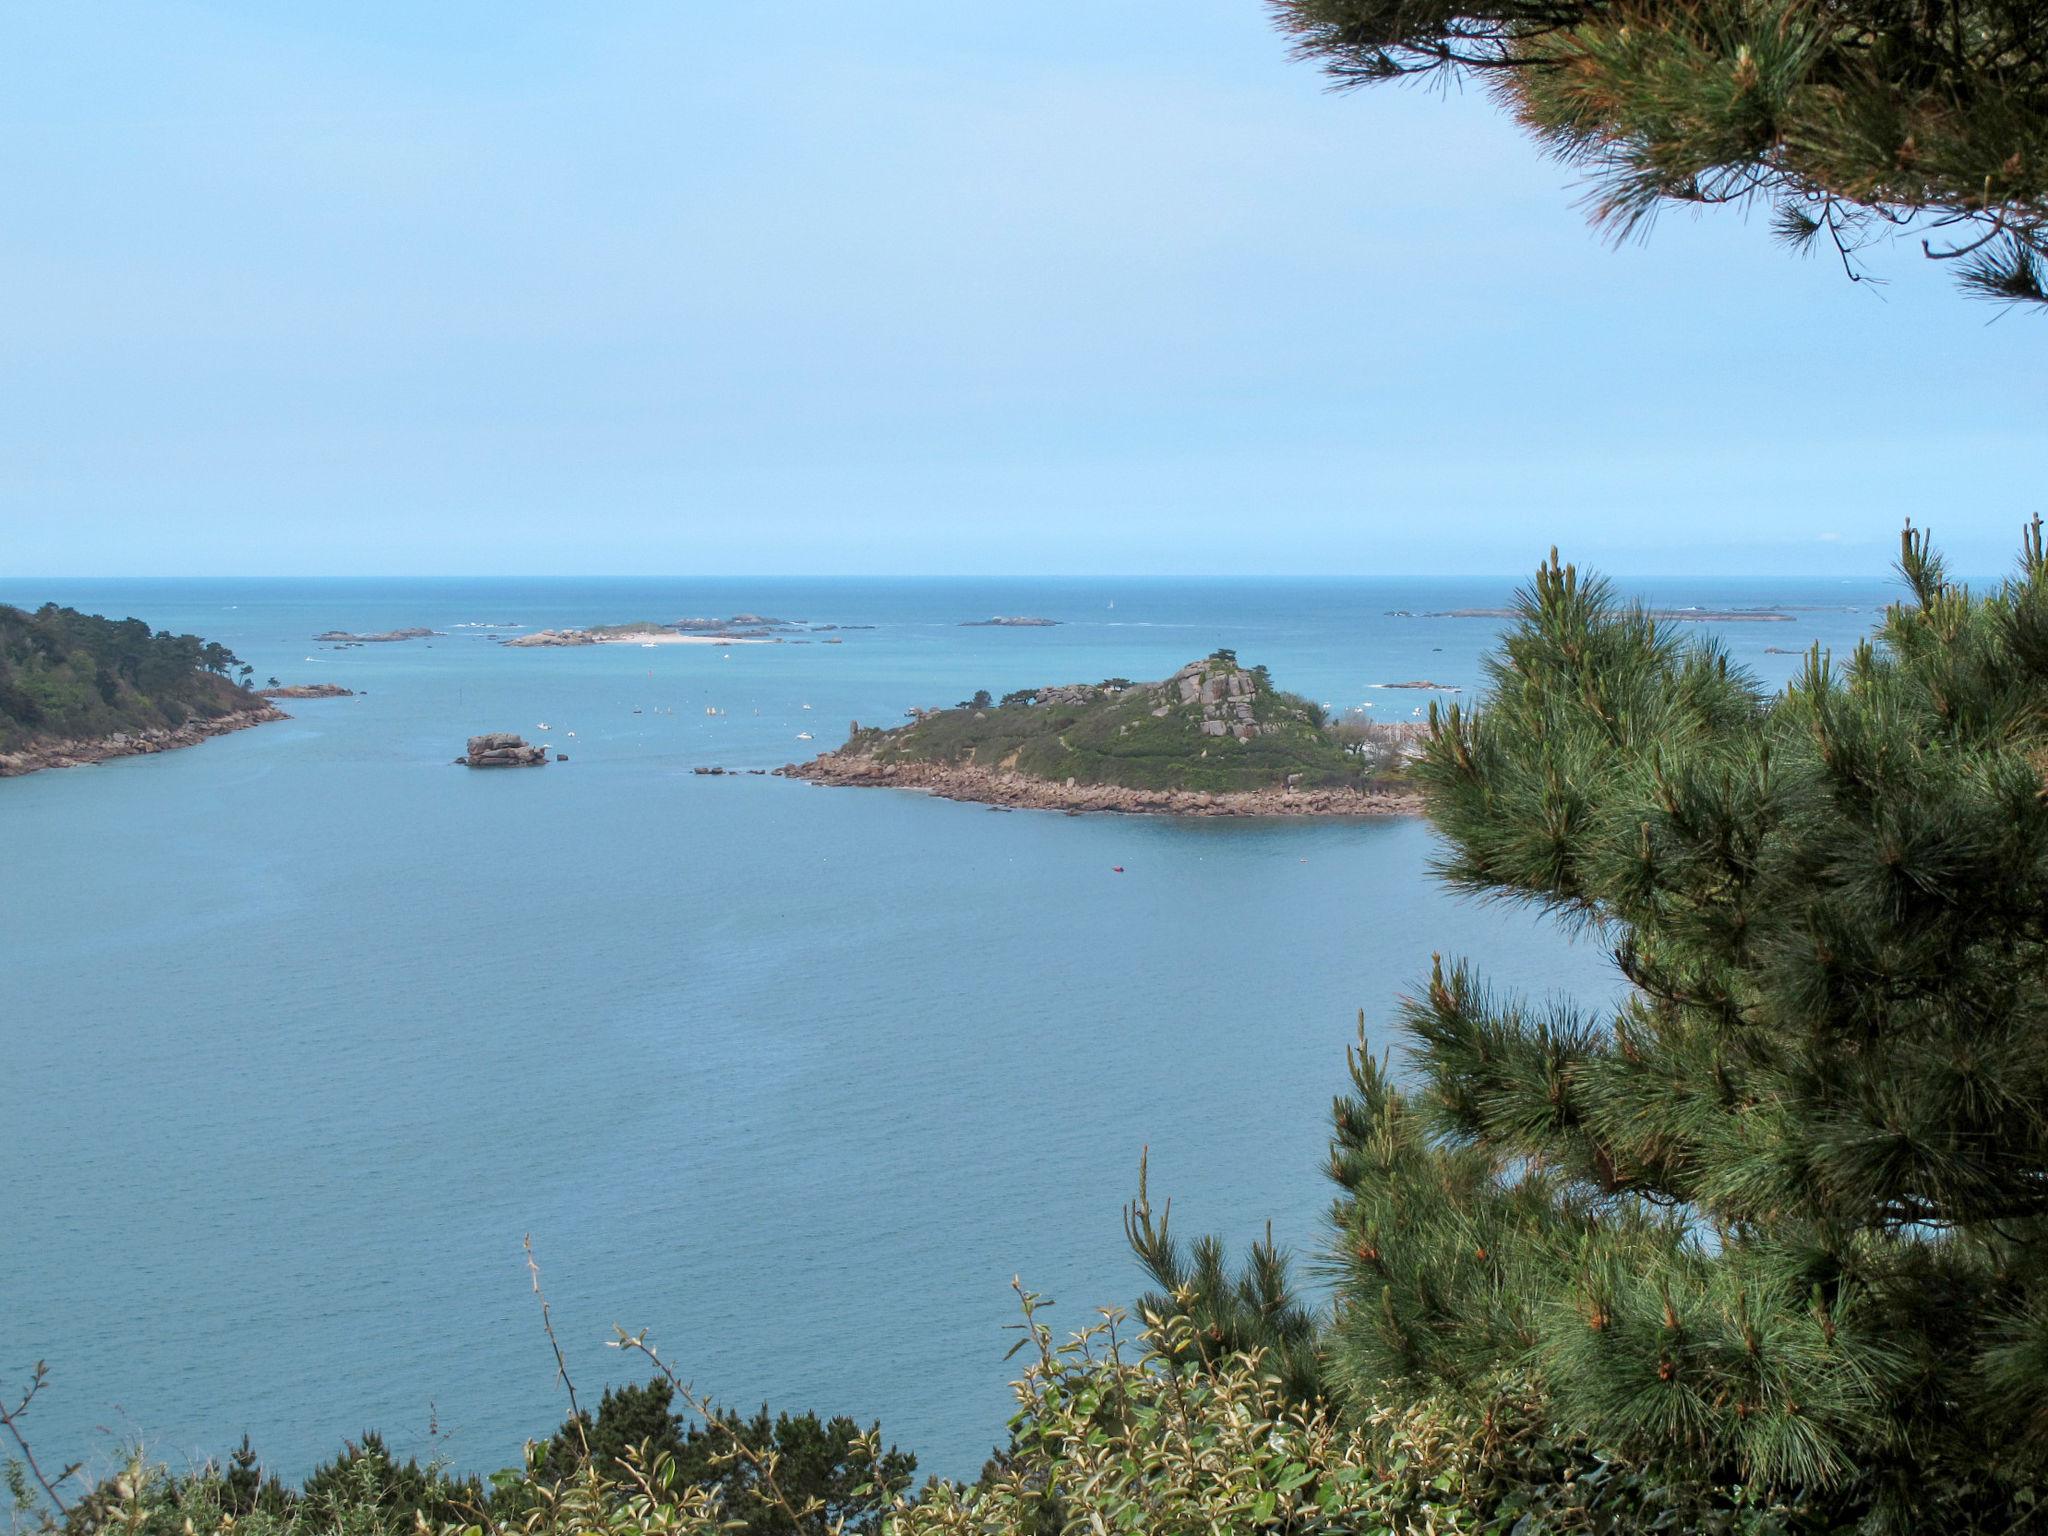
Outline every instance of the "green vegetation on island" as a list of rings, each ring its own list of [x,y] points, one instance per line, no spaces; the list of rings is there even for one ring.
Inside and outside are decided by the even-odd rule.
[[[138,618],[114,620],[47,603],[33,612],[0,604],[0,754],[51,742],[85,742],[118,734],[179,728],[264,707],[249,689],[253,673],[226,646],[194,636],[155,631]]]
[[[1154,684],[1119,679],[1018,690],[996,700],[984,691],[950,709],[921,711],[911,724],[893,729],[856,729],[834,758],[883,765],[916,763],[1009,772],[1051,782],[1132,789],[1230,793],[1297,786],[1304,789],[1353,788],[1387,777],[1398,759],[1397,728],[1366,729],[1356,721],[1331,722],[1321,704],[1275,688],[1265,667],[1242,667],[1232,651],[1222,649]]]

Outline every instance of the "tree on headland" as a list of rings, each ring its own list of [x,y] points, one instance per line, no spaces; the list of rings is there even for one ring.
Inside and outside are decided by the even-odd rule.
[[[1353,1406],[1429,1403],[1502,1446],[1543,1438],[1649,1469],[1675,1498],[1780,1501],[1844,1530],[1986,1532],[2024,1529],[2048,1452],[2048,826],[2048,554],[2036,519],[2015,577],[1985,596],[1950,582],[1925,533],[1908,530],[1901,551],[1908,598],[1842,663],[1815,651],[1791,685],[1768,695],[1711,641],[1684,642],[1555,558],[1540,570],[1488,671],[1489,704],[1437,712],[1420,775],[1446,846],[1441,871],[1456,889],[1546,907],[1599,936],[1628,986],[1620,1005],[1599,1014],[1496,995],[1465,964],[1440,962],[1405,1017],[1412,1061],[1400,1079],[1360,1047],[1333,1136],[1336,1297],[1312,1390]],[[1219,1339],[1256,1336],[1282,1295],[1256,1282],[1274,1261],[1257,1253],[1242,1283],[1155,1240],[1137,1246],[1178,1305]]]
[[[1417,76],[1482,80],[1545,148],[1591,177],[1594,219],[1619,238],[1640,232],[1665,205],[1768,204],[1779,236],[1802,249],[1824,244],[1860,279],[1856,250],[1888,232],[1917,234],[1927,255],[1954,263],[1966,291],[2002,302],[2048,302],[2048,9],[2035,0],[1507,0],[1486,4],[1400,0],[1274,0],[1275,13],[1302,58],[1318,63],[1343,88]]]

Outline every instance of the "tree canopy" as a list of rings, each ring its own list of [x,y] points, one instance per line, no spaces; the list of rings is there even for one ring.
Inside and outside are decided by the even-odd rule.
[[[1218,1351],[1258,1344],[1308,1391],[1365,1412],[1390,1401],[1458,1411],[1492,1444],[1539,1436],[1648,1468],[1693,1502],[1775,1500],[1814,1512],[1821,1530],[2020,1530],[2048,1459],[2048,734],[2048,552],[2035,519],[2016,576],[1988,595],[1952,583],[1924,533],[1907,530],[1900,564],[1908,589],[1875,638],[1840,661],[1815,651],[1783,691],[1766,692],[1710,640],[1680,638],[1553,556],[1521,598],[1478,709],[1441,711],[1419,772],[1446,849],[1440,871],[1456,889],[1538,904],[1582,925],[1608,948],[1627,990],[1616,1007],[1592,1011],[1495,992],[1467,964],[1439,962],[1406,1010],[1406,1068],[1357,1052],[1332,1143],[1335,1302],[1309,1369],[1277,1256],[1262,1249],[1232,1282],[1207,1244],[1186,1259],[1142,1218],[1132,1230],[1141,1257]]]
[[[47,603],[33,612],[0,604],[0,751],[39,739],[80,739],[139,729],[180,725],[192,717],[216,717],[258,702],[245,691],[251,672],[227,647],[192,636],[155,631],[139,619],[114,620]],[[229,676],[239,670],[241,687]]]
[[[2034,0],[1492,0],[1274,0],[1275,13],[1303,58],[1319,64],[1343,88],[1416,76],[1479,77],[1552,153],[1589,173],[1595,220],[1620,237],[1637,232],[1666,204],[1768,204],[1779,235],[1802,249],[1827,244],[1858,278],[1857,249],[1888,233],[1917,233],[1927,254],[1954,262],[1968,292],[2000,301],[2048,302],[2048,9]]]

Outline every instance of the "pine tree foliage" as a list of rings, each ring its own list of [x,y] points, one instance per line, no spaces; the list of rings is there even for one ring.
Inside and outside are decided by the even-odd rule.
[[[1422,772],[1448,849],[1440,872],[1463,891],[1535,902],[1585,925],[1609,946],[1629,992],[1607,1019],[1496,997],[1466,966],[1440,964],[1408,1012],[1416,1069],[1404,1090],[1361,1048],[1335,1121],[1338,1311],[1326,1341],[1331,1379],[1354,1401],[1381,1401],[1390,1382],[1421,1400],[1457,1400],[1484,1422],[1531,1412],[1595,1449],[1658,1463],[1676,1476],[1795,1492],[1882,1529],[2005,1529],[2028,1506],[2048,1442],[2048,787],[2048,561],[2036,518],[2016,577],[1985,598],[1949,582],[1924,533],[1906,531],[1901,564],[1910,595],[1842,666],[1816,651],[1785,690],[1770,697],[1712,642],[1685,643],[1552,556],[1490,668],[1486,706],[1440,713]]]
[[[1264,1239],[1251,1245],[1242,1268],[1233,1276],[1222,1240],[1212,1235],[1201,1236],[1184,1250],[1170,1230],[1171,1201],[1155,1212],[1149,1198],[1146,1162],[1141,1159],[1138,1198],[1125,1211],[1125,1235],[1135,1255],[1162,1291],[1139,1300],[1137,1315],[1180,1319],[1197,1358],[1210,1367],[1243,1355],[1254,1355],[1292,1401],[1312,1403],[1327,1395],[1317,1311],[1299,1301],[1291,1279],[1289,1258],[1274,1242],[1269,1224]]]
[[[2048,302],[2048,9],[2034,0],[1504,0],[1477,5],[1431,0],[1274,0],[1281,27],[1343,87],[1421,75],[1483,77],[1541,144],[1591,176],[1595,219],[1618,236],[1638,231],[1666,204],[1768,203],[1779,235],[1796,245],[1830,244],[1856,277],[1855,250],[1875,236],[1917,228],[1929,255],[1953,260],[1966,291],[2002,302]]]

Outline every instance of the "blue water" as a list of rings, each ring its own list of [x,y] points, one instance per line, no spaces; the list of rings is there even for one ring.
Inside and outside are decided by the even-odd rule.
[[[0,602],[58,601],[225,641],[265,676],[346,683],[362,698],[288,703],[296,718],[175,753],[0,782],[0,1182],[8,1193],[0,1293],[0,1374],[52,1366],[29,1426],[45,1459],[108,1459],[137,1438],[174,1463],[226,1449],[247,1429],[272,1467],[295,1476],[369,1426],[404,1451],[490,1469],[560,1420],[561,1401],[520,1248],[531,1233],[580,1391],[636,1374],[603,1345],[614,1322],[644,1327],[705,1391],[875,1419],[931,1471],[970,1476],[1003,1431],[1011,1276],[1055,1297],[1074,1328],[1142,1288],[1119,1231],[1141,1148],[1185,1229],[1317,1243],[1327,1114],[1360,1008],[1376,1043],[1436,950],[1477,957],[1497,982],[1598,1000],[1614,986],[1598,951],[1521,911],[1454,900],[1427,878],[1432,834],[1416,821],[1249,823],[1003,813],[898,793],[691,774],[692,766],[773,767],[917,706],[1050,681],[1159,676],[1223,643],[1315,698],[1405,719],[1417,697],[1368,685],[1420,676],[1471,687],[1495,622],[1389,618],[1385,612],[1500,604],[1495,582],[0,581]],[[1763,647],[1849,646],[1891,594],[1885,586],[1721,581],[1641,583],[1662,604],[1811,604],[1794,624],[1728,626],[1736,658],[1776,681],[1798,662]],[[467,623],[559,625],[743,611],[875,627],[830,644],[509,651]],[[572,761],[534,772],[470,773],[449,766],[468,733],[542,723]],[[434,641],[331,651],[310,635],[420,624],[449,631]],[[1047,614],[1059,629],[959,628],[991,613]]]

